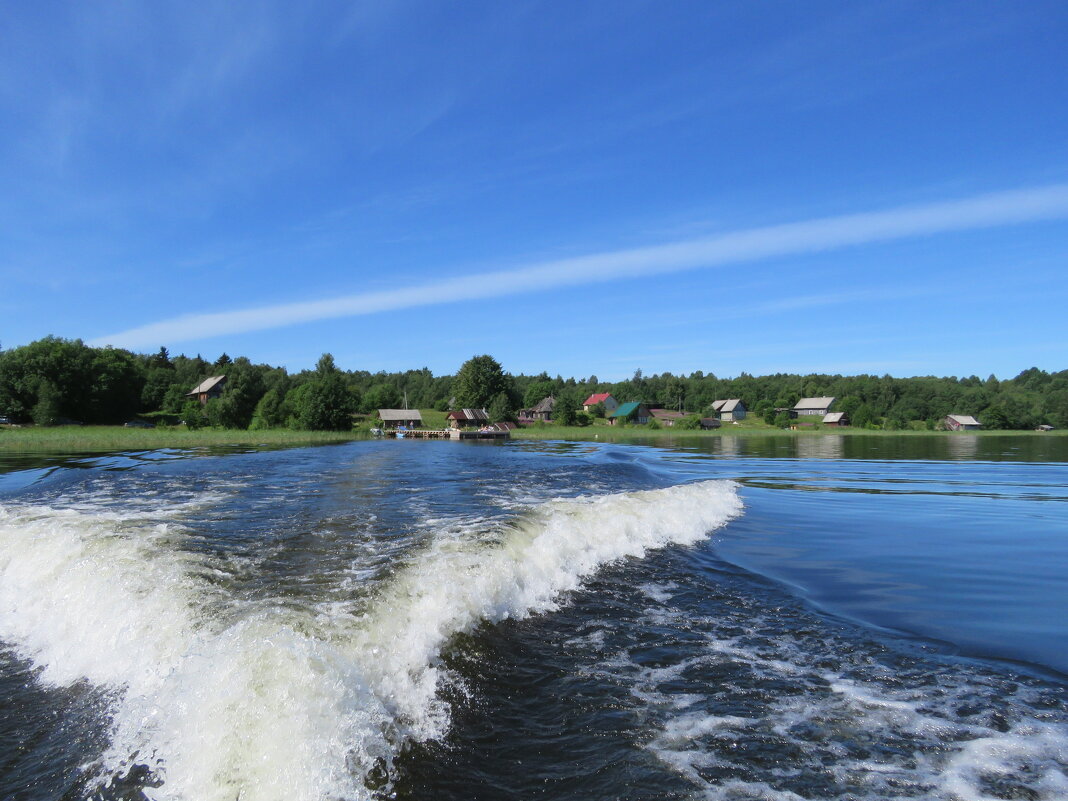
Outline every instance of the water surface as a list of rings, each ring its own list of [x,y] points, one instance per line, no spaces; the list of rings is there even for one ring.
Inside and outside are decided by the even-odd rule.
[[[1068,467],[1063,438],[815,437],[755,439],[728,436],[662,447],[555,443],[368,442],[281,451],[125,454],[9,462],[0,477],[0,797],[16,799],[541,799],[642,798],[654,799],[1068,798],[1064,616],[1068,609]]]

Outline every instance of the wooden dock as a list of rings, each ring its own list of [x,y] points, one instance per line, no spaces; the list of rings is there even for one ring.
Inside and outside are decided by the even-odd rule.
[[[444,439],[455,440],[486,439],[495,440],[510,439],[510,432],[497,430],[457,429],[412,429],[401,431],[391,429],[383,431],[383,436],[391,438],[418,439]]]

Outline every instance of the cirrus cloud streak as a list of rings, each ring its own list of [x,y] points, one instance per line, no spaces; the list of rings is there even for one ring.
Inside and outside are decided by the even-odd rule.
[[[358,293],[335,298],[180,316],[95,338],[90,344],[137,348],[206,339],[214,336],[243,333],[317,321],[474,300],[720,266],[730,264],[952,232],[1068,218],[1068,183],[981,195],[963,199],[740,230],[711,237],[548,261],[508,269],[454,277],[406,288]]]

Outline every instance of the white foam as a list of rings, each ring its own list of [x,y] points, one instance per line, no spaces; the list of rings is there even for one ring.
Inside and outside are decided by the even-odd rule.
[[[181,657],[195,626],[191,575],[197,566],[173,547],[174,531],[165,523],[132,529],[124,525],[129,519],[117,514],[88,515],[81,511],[36,508],[0,509],[0,634],[43,667],[42,680],[62,686],[84,678],[98,685],[142,687],[160,671],[171,669]]]
[[[996,797],[983,791],[984,779],[991,777],[1006,778],[1018,777],[1025,772],[1032,774],[1029,783],[1042,799],[1068,799],[1068,776],[1063,768],[1068,762],[1068,735],[1063,728],[1032,721],[1012,728],[1008,732],[993,734],[967,742],[949,762],[940,777],[940,787],[951,797],[977,801],[996,801]]]
[[[561,593],[579,588],[583,579],[605,564],[626,557],[637,557],[668,544],[692,544],[740,512],[742,506],[733,485],[725,482],[703,482],[660,490],[599,496],[544,504],[501,535],[492,547],[454,535],[436,540],[430,549],[401,573],[377,601],[374,612],[356,638],[362,649],[377,651],[373,667],[380,697],[391,699],[399,718],[409,721],[411,737],[439,736],[447,720],[433,700],[439,678],[437,660],[446,641],[458,632],[470,631],[481,621],[494,622],[555,609]]]
[[[828,655],[814,641],[794,641],[791,634],[759,634],[768,621],[741,612],[742,635],[718,639],[710,634],[702,651],[682,653],[668,665],[646,666],[623,651],[601,662],[603,671],[617,679],[626,678],[649,726],[644,746],[664,764],[692,783],[695,794],[708,799],[795,799],[792,780],[806,771],[827,776],[823,797],[847,797],[868,800],[914,796],[949,801],[992,801],[1016,792],[1044,801],[1068,799],[1068,730],[1052,718],[1041,720],[1043,704],[1038,690],[1013,681],[1008,700],[1000,683],[984,673],[967,671],[933,675],[920,673],[915,683],[861,651],[849,664],[849,677],[817,667]],[[979,703],[992,691],[1008,702],[1010,729],[1001,733],[985,715],[960,715],[959,706]],[[778,743],[790,755],[781,767],[753,767],[746,759],[745,743]],[[703,669],[729,663],[734,682],[719,683],[708,695],[695,695]],[[711,621],[691,617],[676,624],[687,633]],[[658,624],[661,616],[647,611],[642,622]]]
[[[472,520],[445,528],[376,594],[367,612],[357,618],[328,603],[301,605],[228,596],[209,577],[211,562],[183,551],[180,525],[90,510],[0,509],[0,634],[43,668],[42,679],[62,685],[82,679],[120,691],[113,713],[112,745],[99,764],[105,776],[125,772],[134,762],[153,766],[165,780],[160,788],[145,790],[153,799],[251,801],[367,798],[366,778],[385,769],[404,742],[440,736],[448,725],[448,709],[437,695],[445,676],[439,659],[450,638],[481,624],[553,610],[562,596],[605,563],[675,543],[694,543],[742,510],[733,484],[706,482],[667,489],[549,502],[502,529]]]

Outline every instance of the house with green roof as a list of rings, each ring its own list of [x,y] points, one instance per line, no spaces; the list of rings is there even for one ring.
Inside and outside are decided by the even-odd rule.
[[[609,415],[609,422],[614,425],[619,420],[640,424],[644,424],[649,422],[651,415],[649,408],[644,404],[640,402],[627,402],[619,405],[617,409]]]

